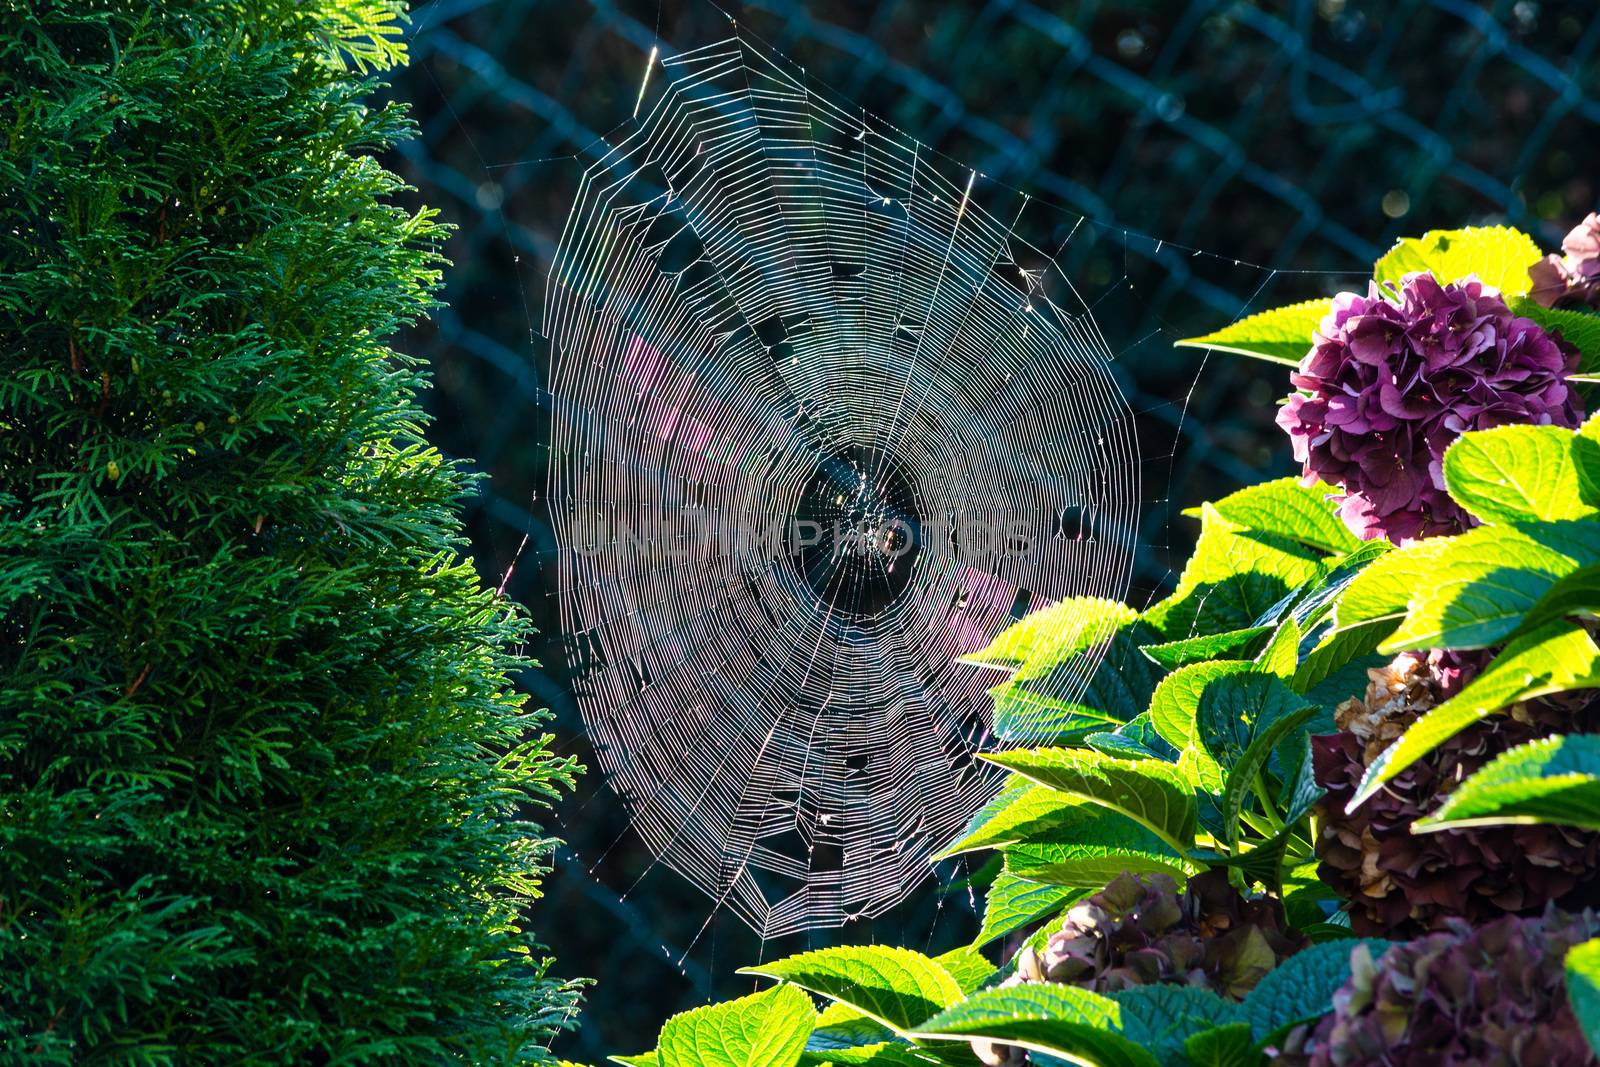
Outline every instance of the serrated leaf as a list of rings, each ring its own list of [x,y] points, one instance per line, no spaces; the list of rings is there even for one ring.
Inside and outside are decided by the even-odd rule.
[[[990,691],[996,700],[992,730],[997,739],[1009,743],[1074,742],[1093,730],[1113,730],[1145,709],[1162,671],[1141,653],[1141,646],[1155,635],[1140,621],[1119,629],[1104,642],[1060,660],[1043,653],[1028,663],[1008,682]]]
[[[806,1041],[807,1051],[827,1051],[879,1044],[897,1040],[895,1033],[876,1020],[845,1004],[833,1001],[817,1017],[811,1034]]]
[[[1170,641],[1249,628],[1292,589],[1322,576],[1326,569],[1321,553],[1303,544],[1271,534],[1251,532],[1225,518],[1210,504],[1201,505],[1201,534],[1172,595],[1147,610],[1142,617]]]
[[[998,847],[1028,838],[1074,816],[1079,803],[1055,791],[1025,780],[1020,780],[1010,784],[973,817],[962,837],[932,857],[934,862],[969,852]]]
[[[1544,308],[1530,297],[1520,296],[1508,302],[1514,314],[1532,320],[1547,332],[1555,333],[1581,353],[1578,370],[1572,377],[1578,380],[1596,381],[1600,375],[1600,316],[1589,312],[1567,309]]]
[[[1166,762],[1175,762],[1179,756],[1179,751],[1164,740],[1155,729],[1149,711],[1144,711],[1119,727],[1114,733],[1138,743]]]
[[[1100,598],[1078,597],[1065,600],[1031,613],[1005,630],[985,648],[962,658],[962,662],[1019,669],[1029,662],[1048,657],[1059,660],[1088,648],[1106,639],[1119,628],[1134,621],[1139,615],[1135,610],[1119,602]]]
[[[1336,506],[1328,498],[1337,489],[1326,484],[1304,485],[1297,477],[1287,477],[1249,486],[1217,501],[1212,505],[1221,516],[1244,532],[1266,534],[1297,542],[1326,553],[1343,554],[1359,549],[1364,543],[1339,517]],[[1199,515],[1199,509],[1186,509],[1185,515]]]
[[[1416,833],[1480,826],[1545,823],[1600,830],[1600,735],[1568,735],[1550,737],[1526,743],[1500,754],[1460,784],[1437,810],[1413,824]]]
[[[948,1067],[952,1064],[976,1064],[975,1058],[964,1061],[958,1058],[915,1047],[898,1040],[830,1050],[808,1050],[800,1060],[801,1067]]]
[[[728,1002],[709,1005],[672,1016],[662,1027],[657,1050],[662,1067],[795,1067],[816,1021],[816,1011],[809,996],[793,985],[780,985],[768,990]]]
[[[1208,687],[1222,678],[1254,669],[1249,661],[1219,660],[1190,665],[1168,675],[1155,690],[1150,706],[1151,723],[1158,735],[1176,750],[1183,751],[1196,741],[1196,718],[1202,696]]]
[[[1301,632],[1298,624],[1292,616],[1282,622],[1269,643],[1254,659],[1254,665],[1260,670],[1286,680],[1293,678],[1298,667]]]
[[[1335,630],[1342,631],[1358,626],[1384,624],[1390,631],[1404,618],[1410,598],[1418,583],[1437,571],[1438,561],[1451,546],[1454,538],[1438,537],[1423,540],[1389,552],[1366,566],[1339,595],[1334,608]]]
[[[1542,252],[1531,237],[1511,227],[1491,226],[1429,231],[1419,238],[1403,238],[1375,263],[1374,278],[1378,281],[1399,284],[1406,274],[1428,270],[1442,283],[1456,282],[1473,274],[1487,286],[1497,288],[1506,299],[1527,293],[1531,287],[1529,268],[1542,257]]]
[[[1202,690],[1196,710],[1196,735],[1205,749],[1225,771],[1240,763],[1249,747],[1277,720],[1295,715],[1308,707],[1307,701],[1276,676],[1252,669],[1227,674],[1217,678]]]
[[[881,946],[846,946],[807,952],[780,960],[739,969],[739,973],[760,975],[787,982],[821,996],[844,1003],[899,1033],[962,997],[961,990],[954,978],[934,961],[909,949]]]
[[[1162,759],[1156,752],[1130,737],[1118,732],[1097,732],[1086,735],[1083,740],[1085,744],[1094,751],[1114,758],[1136,760],[1142,759],[1157,760]]]
[[[1286,918],[1291,926],[1305,932],[1314,926],[1330,922],[1333,916],[1333,908],[1342,903],[1342,899],[1334,888],[1321,881],[1318,870],[1319,863],[1314,859],[1284,871],[1281,876],[1281,896]],[[1345,936],[1353,936],[1347,927],[1344,932]]]
[[[626,1055],[617,1054],[606,1057],[609,1062],[619,1064],[623,1067],[660,1067],[660,1060],[656,1051],[653,1050],[647,1053]]]
[[[1370,671],[1382,667],[1391,662],[1393,657],[1377,654],[1369,654],[1345,663],[1320,681],[1305,690],[1304,695],[1308,701],[1322,707],[1326,713],[1325,724],[1313,724],[1313,732],[1320,733],[1335,732],[1332,715],[1337,706],[1351,697],[1363,695],[1370,680]]]
[[[1255,1046],[1250,1025],[1246,1022],[1236,1022],[1208,1029],[1193,1035],[1185,1041],[1183,1053],[1190,1067],[1258,1067],[1266,1062],[1264,1054]]]
[[[1165,668],[1172,669],[1221,657],[1228,653],[1244,653],[1258,642],[1260,638],[1274,632],[1271,625],[1259,625],[1237,630],[1145,646],[1142,650],[1145,655]]]
[[[1234,1020],[1238,1012],[1237,1005],[1224,1000],[1211,990],[1196,986],[1158,984],[1131,988],[1110,994],[1121,1009],[1122,1033],[1165,1064],[1181,1061],[1185,1041],[1196,1033]]]
[[[1302,729],[1318,712],[1319,708],[1307,705],[1278,716],[1255,728],[1248,748],[1229,770],[1220,806],[1230,848],[1237,849],[1240,839],[1240,821],[1244,804],[1251,794],[1255,776],[1264,770],[1274,748],[1293,731]],[[1296,819],[1291,818],[1285,821],[1291,825]]]
[[[1180,754],[1178,768],[1195,786],[1200,809],[1200,823],[1215,836],[1225,835],[1217,805],[1225,785],[1225,775],[1223,769],[1201,745],[1193,743]]]
[[[1023,879],[1003,871],[988,888],[982,926],[974,944],[981,946],[1050,916],[1084,895],[1087,889],[1046,884]]]
[[[1564,961],[1565,984],[1571,1006],[1592,1051],[1600,1054],[1600,939],[1592,939],[1569,949]]]
[[[1285,807],[1285,824],[1293,825],[1308,814],[1316,803],[1325,795],[1325,789],[1317,783],[1312,758],[1310,738],[1316,730],[1317,724],[1314,720],[1307,729],[1300,731],[1289,731],[1276,750],[1283,781],[1283,789],[1278,801]]]
[[[1048,832],[1048,836],[1008,846],[1004,851],[1006,872],[1025,880],[1099,890],[1124,870],[1145,874],[1166,873],[1183,883],[1193,866],[1157,835],[1124,815],[1099,807],[1085,805],[1081,822],[1061,824]]]
[[[982,991],[921,1024],[910,1036],[919,1040],[968,1040],[979,1037],[1059,1057],[1086,1067],[1160,1067],[1159,1062],[1148,1052],[1119,1033],[1122,1009],[1112,1000],[1076,987],[1047,983]]]
[[[1525,632],[1560,619],[1574,617],[1593,618],[1600,614],[1600,564],[1578,568],[1555,582],[1523,616],[1516,632]]]
[[[970,994],[981,988],[983,984],[995,974],[997,968],[972,946],[962,946],[933,958],[956,982],[963,994]]]
[[[1412,573],[1416,583],[1408,599],[1405,618],[1378,650],[1389,653],[1438,647],[1463,649],[1484,648],[1505,640],[1519,628],[1524,617],[1559,579],[1581,567],[1600,563],[1600,528],[1593,522],[1568,520],[1479,527],[1456,537],[1436,539],[1444,543],[1429,565]]]
[[[1297,366],[1311,349],[1314,333],[1332,308],[1332,299],[1319,299],[1285,306],[1249,316],[1211,334],[1177,341],[1175,346],[1212,349]]]
[[[1377,647],[1393,627],[1388,622],[1377,622],[1329,632],[1320,644],[1305,654],[1290,681],[1290,687],[1316,702],[1327,704],[1319,692],[1315,698],[1311,695],[1331,679],[1337,693],[1334,703],[1363,691],[1366,683],[1365,669],[1387,661],[1391,657],[1374,657]],[[1339,680],[1340,673],[1355,664],[1347,677],[1356,687],[1343,692],[1344,681]]]
[[[982,759],[1008,769],[1046,787],[1116,811],[1141,824],[1181,855],[1193,844],[1196,827],[1196,802],[1188,782],[1166,763],[1150,760],[1122,760],[1089,750],[1054,748],[1016,750],[982,755]]]
[[[1369,952],[1374,959],[1388,949],[1390,942],[1374,939],[1328,942],[1311,946],[1282,962],[1265,976],[1243,1001],[1242,1011],[1258,1044],[1266,1042],[1296,1025],[1322,1016],[1332,1010],[1332,996],[1350,977],[1352,952],[1359,950]]]
[[[1443,471],[1450,496],[1484,522],[1494,523],[1591,518],[1600,511],[1581,500],[1577,462],[1573,447],[1579,436],[1573,431],[1554,426],[1509,425],[1462,435],[1444,452]]]
[[[1330,568],[1322,578],[1305,588],[1304,594],[1296,599],[1290,613],[1306,638],[1325,627],[1337,601],[1344,591],[1369,565],[1389,552],[1393,547],[1388,541],[1370,541],[1331,562]]]
[[[1428,711],[1373,760],[1347,810],[1354,810],[1387,782],[1467,726],[1512,703],[1567,690],[1600,686],[1600,649],[1583,627],[1565,622],[1554,622],[1521,636],[1506,645],[1485,670],[1454,697]]]

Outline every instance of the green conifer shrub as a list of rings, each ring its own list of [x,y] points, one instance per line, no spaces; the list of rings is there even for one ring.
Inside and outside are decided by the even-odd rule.
[[[530,1062],[574,1008],[575,988],[555,980],[523,916],[551,845],[526,818],[571,776],[512,686],[524,624],[464,560],[457,506],[470,480],[424,443],[417,368],[384,340],[426,311],[439,278],[439,224],[389,203],[400,183],[371,157],[409,131],[399,108],[365,106],[370,71],[400,59],[398,5],[384,0],[0,0],[0,1063]]]

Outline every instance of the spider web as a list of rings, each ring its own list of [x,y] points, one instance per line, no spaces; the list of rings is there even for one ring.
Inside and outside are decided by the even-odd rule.
[[[1001,776],[973,754],[998,742],[988,731],[995,672],[961,661],[1029,610],[1073,596],[1122,598],[1132,569],[1140,495],[1133,416],[1107,368],[1112,356],[1093,318],[1054,259],[1016,234],[1028,201],[972,172],[945,174],[946,162],[882,120],[831,100],[784,61],[735,38],[663,60],[653,101],[647,72],[634,127],[585,173],[550,270],[543,332],[551,344],[550,507],[558,546],[558,603],[580,711],[606,778],[653,854],[767,939],[883,914],[930,875],[929,859],[997,789]],[[1086,685],[1099,655],[1091,650],[1055,673],[1056,696],[1068,701]],[[1003,742],[1030,740],[1026,717]]]

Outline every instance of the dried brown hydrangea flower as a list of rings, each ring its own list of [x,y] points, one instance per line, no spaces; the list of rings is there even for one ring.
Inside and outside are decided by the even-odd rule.
[[[1503,826],[1413,834],[1412,823],[1435,809],[1459,782],[1508,748],[1559,730],[1579,728],[1594,715],[1587,695],[1574,700],[1529,702],[1467,728],[1409,767],[1351,813],[1345,812],[1371,762],[1426,711],[1450,697],[1469,681],[1481,656],[1435,652],[1406,654],[1372,672],[1365,696],[1343,703],[1334,717],[1342,732],[1312,739],[1315,779],[1329,792],[1319,804],[1318,876],[1349,898],[1348,912],[1354,932],[1366,936],[1410,936],[1436,928],[1453,916],[1484,923],[1507,913],[1534,913],[1577,892],[1600,890],[1600,835],[1558,826]]]

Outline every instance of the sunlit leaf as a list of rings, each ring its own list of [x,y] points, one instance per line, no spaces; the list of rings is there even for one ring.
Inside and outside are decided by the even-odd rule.
[[[1211,349],[1296,366],[1303,360],[1312,347],[1313,334],[1332,307],[1332,299],[1320,299],[1280,307],[1243,318],[1213,333],[1174,342],[1177,346]]]
[[[1414,824],[1414,833],[1505,824],[1551,823],[1600,830],[1600,735],[1566,735],[1535,740],[1503,752],[1456,787],[1438,809]]]
[[[1376,262],[1373,275],[1378,281],[1398,283],[1409,273],[1429,270],[1440,283],[1454,283],[1471,274],[1509,298],[1527,293],[1531,287],[1528,269],[1544,255],[1531,237],[1511,227],[1489,226],[1429,231],[1420,237],[1403,238]]]
[[[1555,621],[1519,637],[1505,646],[1488,667],[1455,696],[1426,712],[1372,762],[1348,808],[1353,810],[1405,769],[1469,725],[1514,702],[1568,690],[1600,686],[1600,652],[1591,636],[1579,625]]]

